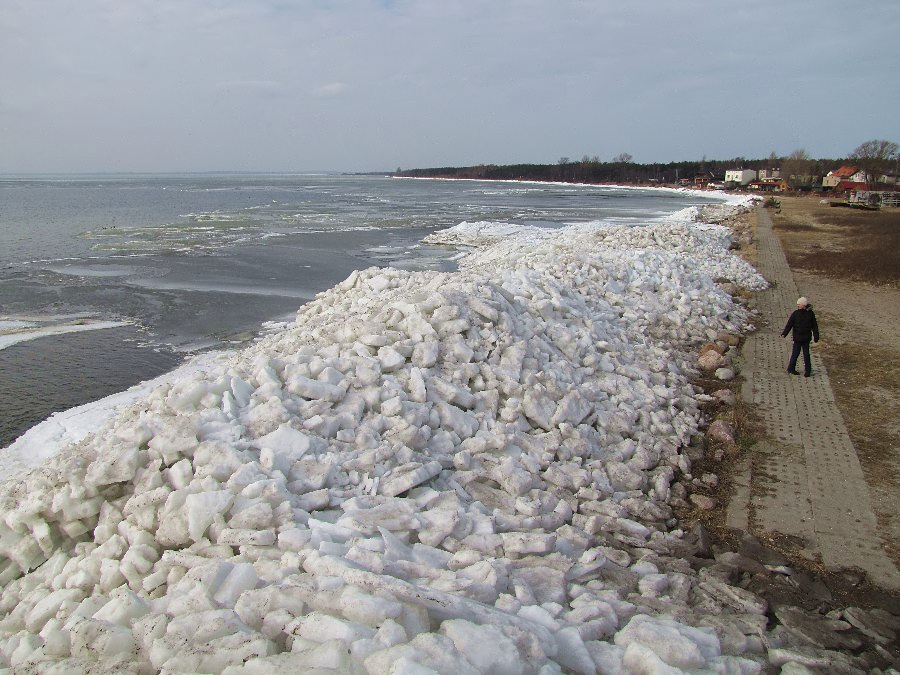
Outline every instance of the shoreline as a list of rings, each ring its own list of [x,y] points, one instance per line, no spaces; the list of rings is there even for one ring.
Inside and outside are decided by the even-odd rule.
[[[98,426],[121,407],[118,402],[120,394],[132,398],[136,395],[144,395],[167,376],[178,378],[177,372],[185,366],[190,373],[190,364],[193,358],[189,357],[187,361],[163,376],[154,377],[131,386],[125,391],[112,394],[105,398],[78,406],[74,409],[57,411],[44,420],[31,427],[0,450],[20,454],[24,457],[46,457],[49,453],[46,449],[36,453],[29,448],[32,444],[31,438],[41,438],[41,444],[45,444],[54,439],[81,440],[89,425],[79,424],[74,428],[68,429],[66,420],[73,418],[91,419],[91,425]],[[635,189],[701,196],[711,201],[707,204],[690,207],[674,212],[648,219],[649,223],[674,220],[684,220],[687,215],[695,220],[701,215],[697,210],[688,214],[690,209],[701,209],[709,207],[719,207],[723,209],[735,208],[752,200],[746,196],[730,200],[724,193],[711,194],[679,188],[649,187]],[[550,184],[560,186],[572,185],[616,189],[625,186],[580,184],[569,182],[520,181],[513,180],[501,181],[486,179],[458,179],[450,178],[410,177],[411,180],[446,181],[502,182],[544,185]],[[0,349],[17,343],[25,339],[33,339],[56,334],[47,332],[29,336],[8,344],[4,344],[4,339],[12,339],[0,334]],[[465,256],[467,247],[451,241],[448,245],[458,247],[458,254],[452,259],[455,261]],[[197,355],[203,361],[205,353],[231,353],[233,349],[227,348],[200,351]],[[45,422],[52,431],[36,430],[26,440],[18,440]],[[120,324],[116,322],[99,322],[98,328],[116,327]],[[30,317],[33,323],[46,322],[50,317]],[[259,327],[258,338],[263,337],[269,330],[263,325]],[[511,225],[510,231],[524,231],[528,226]],[[21,460],[14,463],[19,469],[29,464],[23,464]],[[454,226],[444,230],[447,232],[454,231]],[[73,328],[72,332],[88,328]],[[427,243],[427,237],[419,243]],[[395,177],[402,180],[407,177]],[[493,222],[488,225],[494,227]],[[307,302],[314,298],[310,297]]]
[[[732,193],[719,190],[700,189],[665,185],[643,185],[608,183],[586,183],[570,181],[548,181],[520,179],[463,178],[416,176],[401,176],[387,175],[388,178],[399,180],[442,181],[455,182],[513,183],[517,184],[569,186],[589,187],[641,191],[661,191],[679,194],[689,194],[694,196],[720,200],[726,203],[740,203],[755,199],[762,199],[761,195]]]

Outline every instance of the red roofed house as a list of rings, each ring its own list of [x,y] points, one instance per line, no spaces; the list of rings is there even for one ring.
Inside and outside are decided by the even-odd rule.
[[[822,185],[823,189],[840,191],[867,190],[873,187],[877,190],[888,191],[896,190],[897,176],[884,174],[878,176],[875,186],[870,186],[867,181],[866,171],[847,165],[830,172],[823,178]]]
[[[827,190],[836,188],[845,189],[866,189],[865,178],[865,173],[850,165],[844,165],[837,169],[829,172],[822,180],[822,187]]]

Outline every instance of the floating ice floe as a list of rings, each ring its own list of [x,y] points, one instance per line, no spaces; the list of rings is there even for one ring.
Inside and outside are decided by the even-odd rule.
[[[93,330],[99,330],[127,326],[129,322],[94,320],[81,315],[73,320],[66,316],[58,317],[49,317],[30,317],[25,320],[13,318],[0,320],[0,349],[4,349],[18,343],[44,337]]]
[[[681,449],[697,433],[701,414],[691,378],[699,344],[747,328],[747,313],[713,279],[759,289],[765,282],[729,251],[725,229],[674,221],[633,228],[581,225],[552,231],[502,232],[487,224],[457,226],[431,238],[470,248],[455,274],[372,268],[358,271],[299,310],[295,323],[232,355],[219,356],[139,397],[83,439],[60,448],[39,467],[0,488],[0,651],[4,665],[23,672],[438,673],[760,672],[766,662],[764,601],[710,572],[696,572],[682,559],[692,550],[670,507],[672,479],[691,468]]]

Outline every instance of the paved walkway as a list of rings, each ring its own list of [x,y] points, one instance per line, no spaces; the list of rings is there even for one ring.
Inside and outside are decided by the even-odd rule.
[[[763,420],[769,440],[758,443],[741,461],[735,476],[736,491],[727,513],[727,525],[759,535],[784,535],[803,555],[832,571],[854,567],[863,569],[874,583],[893,589],[900,589],[900,574],[884,551],[861,466],[835,402],[828,377],[814,346],[812,350],[812,377],[793,376],[785,372],[791,341],[779,335],[802,290],[815,308],[815,289],[797,289],[768,212],[760,208],[758,212],[759,271],[773,286],[757,296],[764,325],[747,338],[743,351],[743,400],[752,402]],[[828,340],[828,325],[820,325],[824,342]]]

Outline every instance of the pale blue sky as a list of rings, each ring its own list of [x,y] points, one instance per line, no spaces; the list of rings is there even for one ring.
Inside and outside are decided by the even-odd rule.
[[[862,142],[876,137],[900,142],[900,40],[900,1],[884,0],[851,3],[822,0],[722,2],[718,0],[441,0],[4,0],[0,9],[0,172],[392,170],[396,168],[522,162],[553,163],[563,156],[610,158],[625,151],[641,162],[785,155],[801,147],[815,157],[844,157]]]

